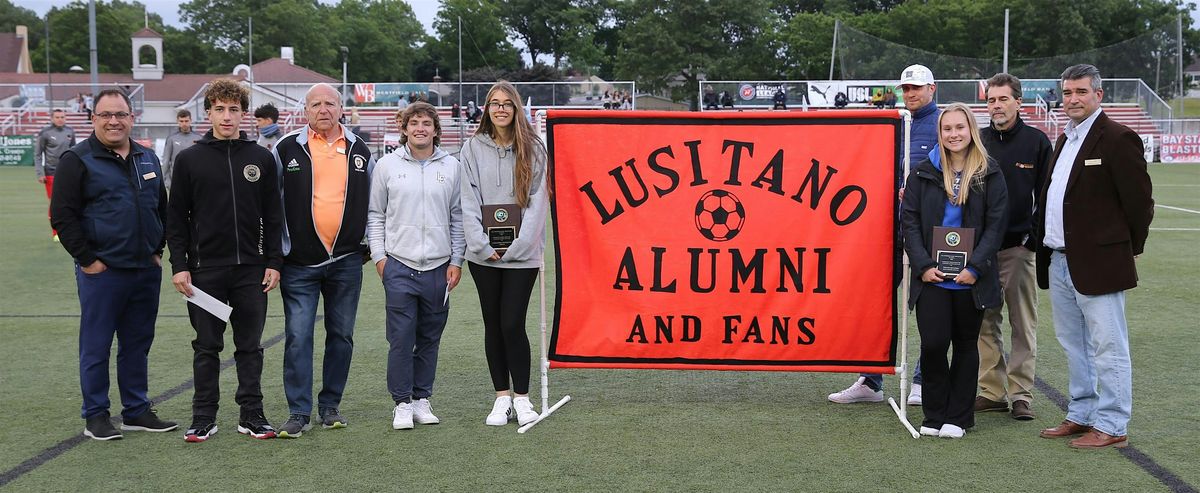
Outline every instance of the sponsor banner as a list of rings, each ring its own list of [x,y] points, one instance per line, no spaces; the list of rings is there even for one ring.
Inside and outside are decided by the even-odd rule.
[[[1144,158],[1147,163],[1155,162],[1154,158],[1155,156],[1155,139],[1153,135],[1139,135],[1143,144],[1144,154]]]
[[[1194,134],[1162,134],[1159,152],[1160,161],[1164,163],[1181,162],[1200,162],[1200,135]]]
[[[410,94],[420,94],[429,92],[429,84],[419,83],[359,83],[354,85],[354,101],[359,104],[370,103],[396,103],[402,98],[408,98]]]
[[[877,94],[884,94],[888,91],[895,91],[897,98],[897,107],[903,107],[902,94],[896,86],[896,81],[808,81],[809,98],[812,107],[835,107],[835,96],[840,92],[846,94],[850,105],[860,106],[866,104],[872,104],[873,97]]]
[[[34,148],[36,136],[30,135],[14,135],[10,136],[0,136],[0,166],[32,166],[34,163]]]
[[[551,191],[558,287],[549,357],[553,367],[827,371],[893,373],[896,359],[897,325],[893,267],[897,233],[896,189],[902,125],[895,111],[846,111],[714,113],[551,111],[548,117]]]

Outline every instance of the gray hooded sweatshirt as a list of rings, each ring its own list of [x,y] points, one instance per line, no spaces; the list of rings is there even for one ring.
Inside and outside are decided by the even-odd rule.
[[[515,204],[513,169],[515,165],[515,155],[511,146],[500,147],[488,135],[477,133],[465,142],[459,155],[462,165],[462,206],[467,247],[466,259],[477,264],[501,268],[537,268],[541,266],[544,252],[546,216],[548,208],[546,185],[546,150],[540,146],[535,150],[530,188],[529,206],[522,211],[522,223],[517,237],[499,261],[487,261],[495,251],[490,245],[482,220],[482,205]]]
[[[465,241],[463,231],[463,218],[460,201],[459,161],[439,147],[435,147],[433,155],[423,163],[413,158],[405,144],[376,162],[372,176],[367,221],[367,236],[373,262],[377,263],[386,257],[390,257],[415,270],[422,271],[431,270],[449,261],[451,265],[461,266],[464,257]]]
[[[76,143],[74,130],[66,126],[60,127],[50,125],[41,130],[35,140],[34,159],[35,170],[37,177],[54,176],[57,164],[62,154],[73,147]]]

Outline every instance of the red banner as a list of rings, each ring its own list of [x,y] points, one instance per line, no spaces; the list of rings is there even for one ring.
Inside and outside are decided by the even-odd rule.
[[[897,325],[893,267],[897,233],[897,187],[902,123],[895,111],[763,112],[718,113],[551,111],[548,117],[548,143],[558,287],[549,357],[554,367],[825,371],[893,373],[896,359]]]

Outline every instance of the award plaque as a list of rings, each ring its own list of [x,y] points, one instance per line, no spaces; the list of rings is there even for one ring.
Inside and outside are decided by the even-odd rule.
[[[517,237],[521,226],[522,213],[520,207],[516,204],[482,205],[482,219],[484,228],[488,237],[489,243],[499,254],[503,255],[504,251],[510,246]]]
[[[937,263],[937,269],[943,273],[947,279],[955,278],[966,266],[974,247],[974,228],[934,226],[933,230],[932,243],[934,259]]]

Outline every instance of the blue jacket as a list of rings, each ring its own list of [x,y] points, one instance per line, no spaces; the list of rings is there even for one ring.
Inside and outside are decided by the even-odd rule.
[[[51,209],[52,222],[60,233],[62,244],[81,266],[89,265],[98,258],[108,266],[116,268],[139,268],[156,267],[152,255],[161,254],[164,244],[165,190],[159,158],[149,149],[131,140],[130,154],[124,160],[104,147],[94,134],[62,155],[56,177]]]
[[[909,162],[910,170],[915,170],[918,164],[922,162],[936,146],[938,133],[937,128],[937,122],[940,112],[935,101],[931,102],[914,113],[910,131],[910,143]]]

